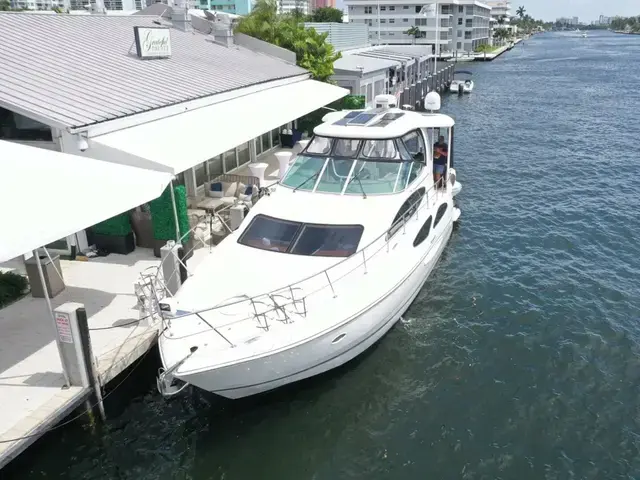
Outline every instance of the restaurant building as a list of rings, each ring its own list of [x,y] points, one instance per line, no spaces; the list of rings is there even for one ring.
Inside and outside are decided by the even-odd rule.
[[[295,65],[295,56],[292,52],[240,35],[234,37],[229,24],[190,16],[187,11],[174,8],[170,19],[155,16],[59,15],[38,15],[26,13],[0,13],[0,42],[5,53],[0,60],[0,139],[7,140],[126,165],[172,173],[176,182],[185,185],[188,197],[201,196],[206,181],[217,175],[232,172],[245,164],[258,161],[279,146],[279,133],[298,118],[346,95],[349,91],[336,86],[311,80],[307,71]],[[48,245],[50,249],[63,253],[75,246],[82,251],[88,245],[83,231]],[[14,179],[25,183],[25,195],[29,190],[29,178]],[[77,202],[92,202],[92,198],[78,198]],[[51,185],[51,194],[55,195],[56,185]]]

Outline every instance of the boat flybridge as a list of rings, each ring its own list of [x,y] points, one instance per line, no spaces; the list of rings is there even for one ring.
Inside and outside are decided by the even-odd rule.
[[[454,79],[453,80],[450,85],[450,92],[455,93],[461,94],[466,93],[471,93],[474,88],[474,82],[471,78],[472,72],[468,71],[460,70],[455,72],[454,72]],[[456,77],[461,75],[467,78],[455,78]]]
[[[403,315],[420,291],[447,244],[460,211],[454,206],[454,196],[460,189],[453,166],[453,119],[448,115],[401,110],[392,95],[377,96],[375,109],[333,112],[326,115],[304,150],[294,158],[282,180],[250,210],[240,227],[219,243],[173,296],[160,302],[164,325],[158,343],[164,367],[158,377],[158,389],[166,396],[175,395],[189,384],[231,399],[264,392],[330,370],[356,357],[380,339]],[[434,112],[440,108],[440,96],[432,92],[425,100],[426,108]]]

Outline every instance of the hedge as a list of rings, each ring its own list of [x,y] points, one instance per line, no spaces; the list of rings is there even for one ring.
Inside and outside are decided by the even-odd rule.
[[[118,236],[127,236],[132,230],[130,220],[129,213],[125,212],[97,224],[92,227],[92,231],[96,234]]]
[[[170,189],[170,186],[165,190],[160,197],[150,202],[150,208],[152,220],[154,238],[157,240],[175,240],[176,233],[173,208]],[[174,187],[174,193],[175,197],[181,236],[188,232],[190,229],[187,211],[187,203],[186,190],[184,186],[180,185]],[[182,239],[183,243],[189,241],[189,234]]]
[[[28,281],[26,277],[12,272],[0,272],[0,308],[8,305],[23,296],[28,287]]]

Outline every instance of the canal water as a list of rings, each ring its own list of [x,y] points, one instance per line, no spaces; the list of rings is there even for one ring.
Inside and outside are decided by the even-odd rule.
[[[459,201],[463,218],[438,268],[403,321],[365,355],[341,369],[261,397],[232,402],[198,392],[167,402],[155,392],[156,352],[152,352],[108,401],[109,423],[93,427],[81,421],[50,434],[2,474],[5,480],[53,478],[86,479],[276,479],[280,480],[389,479],[640,479],[640,243],[635,235],[640,234],[640,37],[601,32],[584,39],[572,34],[541,34],[489,64],[463,65],[473,70],[476,87],[472,95],[445,97],[442,109],[457,119],[456,165],[463,188]]]

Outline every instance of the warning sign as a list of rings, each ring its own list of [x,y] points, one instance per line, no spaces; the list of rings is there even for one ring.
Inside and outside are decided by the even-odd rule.
[[[56,312],[55,317],[56,325],[60,341],[64,343],[73,343],[73,340],[70,323],[70,319],[68,315],[63,313]]]

